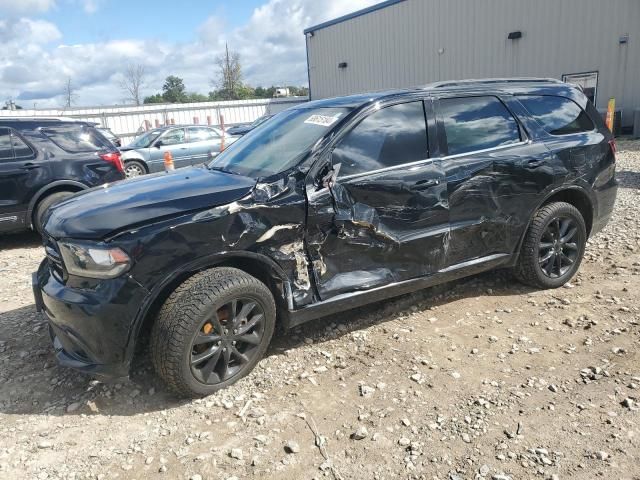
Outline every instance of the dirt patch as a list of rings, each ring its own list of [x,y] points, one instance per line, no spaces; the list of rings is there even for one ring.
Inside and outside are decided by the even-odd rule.
[[[473,479],[572,478],[640,479],[640,142],[619,141],[618,169],[621,186],[613,220],[605,230],[590,241],[582,269],[571,285],[555,291],[533,291],[515,282],[507,272],[492,272],[323,319],[276,338],[268,354],[251,375],[233,387],[202,400],[180,401],[169,395],[155,375],[145,352],[138,359],[130,382],[105,384],[55,365],[44,317],[34,311],[29,277],[44,254],[36,237],[28,234],[0,239],[0,478],[126,479],[147,478],[211,479],[273,478],[278,479]]]

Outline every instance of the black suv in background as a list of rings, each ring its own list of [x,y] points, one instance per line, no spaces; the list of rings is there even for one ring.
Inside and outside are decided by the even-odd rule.
[[[31,227],[39,232],[44,214],[50,206],[82,190],[124,178],[122,161],[118,149],[89,123],[71,120],[33,117],[12,118],[0,117],[0,233],[19,231]]]
[[[495,268],[511,268],[518,279],[536,288],[559,288],[578,272],[588,237],[603,229],[612,212],[617,190],[614,140],[591,103],[577,88],[557,81],[530,79],[442,83],[420,88],[359,95],[308,102],[283,111],[237,141],[204,168],[189,168],[142,177],[85,193],[52,208],[45,226],[46,257],[34,278],[36,305],[48,315],[57,356],[61,363],[91,373],[115,376],[127,375],[140,332],[151,331],[151,353],[156,370],[172,389],[184,395],[204,395],[231,384],[252,370],[267,348],[277,323],[286,328],[319,317]]]

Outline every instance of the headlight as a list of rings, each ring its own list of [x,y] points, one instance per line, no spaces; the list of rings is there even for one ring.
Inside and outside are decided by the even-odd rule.
[[[65,266],[69,274],[85,277],[105,279],[114,278],[127,271],[130,267],[131,261],[128,255],[121,249],[117,247],[110,247],[98,244],[58,242]]]

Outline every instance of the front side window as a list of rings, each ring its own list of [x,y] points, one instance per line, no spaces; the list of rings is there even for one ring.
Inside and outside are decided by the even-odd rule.
[[[524,95],[517,98],[544,129],[551,135],[564,135],[589,131],[594,130],[594,124],[587,114],[579,105],[569,98],[554,96],[534,96]]]
[[[107,140],[92,127],[89,126],[76,124],[77,125],[62,125],[43,128],[42,131],[45,135],[66,152],[73,153],[93,152],[112,148]]]
[[[159,139],[163,147],[164,146],[182,144],[186,142],[185,133],[184,129],[178,129],[172,130],[166,133]]]
[[[363,120],[344,137],[333,151],[332,156],[332,162],[334,166],[341,164],[339,176],[352,175],[422,160],[428,158],[428,146],[426,125],[424,109],[422,101],[416,101],[384,108],[372,114]]]
[[[439,100],[439,110],[444,126],[449,155],[458,155],[517,143],[521,141],[520,130],[517,122],[501,101],[494,96],[481,97],[448,98]]]
[[[4,160],[8,160],[13,158],[13,151],[11,141],[11,134],[9,128],[0,128],[0,161]]]
[[[214,140],[218,138],[218,136],[216,132],[209,128],[203,127],[191,127],[187,130],[189,130],[189,142],[198,142],[205,141]]]

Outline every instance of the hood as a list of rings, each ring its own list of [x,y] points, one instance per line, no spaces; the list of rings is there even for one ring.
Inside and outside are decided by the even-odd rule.
[[[181,169],[171,173],[158,173],[102,186],[82,192],[52,208],[45,226],[45,231],[54,238],[95,239],[103,238],[111,232],[135,225],[140,225],[158,218],[178,215],[192,211],[226,204],[237,200],[250,192],[256,182],[250,178],[207,169],[194,167]]]

